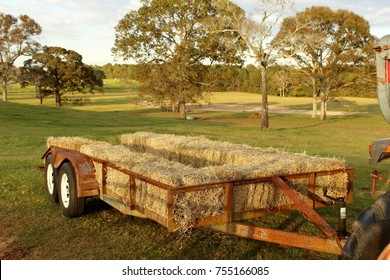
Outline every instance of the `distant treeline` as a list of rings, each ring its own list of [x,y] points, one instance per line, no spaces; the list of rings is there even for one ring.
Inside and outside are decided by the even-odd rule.
[[[209,68],[209,74],[208,81],[212,86],[212,91],[226,92],[233,91],[255,93],[260,93],[261,79],[259,70],[254,65],[250,64],[242,67],[236,66],[217,65]],[[311,82],[305,73],[293,67],[285,66],[272,66],[267,68],[269,79],[269,94],[280,96],[309,97],[313,97]],[[344,84],[347,82],[348,86],[339,88],[332,96],[334,97],[341,96],[368,97],[372,97],[376,96],[375,87],[375,67],[364,68],[350,67],[345,69],[342,79]],[[142,82],[142,71],[139,71],[139,66],[132,64],[113,64],[109,63],[102,66],[94,66],[99,70],[103,71],[106,79],[119,79],[123,85],[130,85],[134,80]]]

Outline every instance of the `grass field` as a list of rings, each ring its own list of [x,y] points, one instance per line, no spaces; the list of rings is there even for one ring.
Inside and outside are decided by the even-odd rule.
[[[52,204],[46,199],[43,184],[43,175],[35,167],[42,164],[40,158],[45,150],[46,138],[50,136],[83,136],[118,143],[121,134],[139,131],[148,131],[186,135],[204,135],[212,139],[248,144],[260,147],[272,146],[294,152],[305,152],[309,154],[345,158],[349,166],[355,168],[355,202],[348,207],[348,229],[359,212],[376,199],[369,194],[371,186],[370,173],[372,169],[382,170],[384,176],[388,176],[389,164],[383,163],[376,166],[368,164],[368,146],[373,140],[389,137],[390,131],[388,124],[383,120],[375,99],[342,98],[329,104],[329,110],[338,110],[367,113],[348,116],[329,117],[325,122],[313,119],[306,115],[270,114],[270,128],[265,130],[259,129],[259,120],[250,118],[251,112],[215,112],[195,111],[189,112],[196,120],[182,122],[175,113],[164,112],[150,106],[133,91],[123,91],[118,85],[109,84],[104,95],[98,94],[89,97],[89,103],[82,106],[67,105],[60,109],[55,108],[53,99],[45,99],[43,107],[29,90],[11,89],[8,103],[0,102],[0,259],[336,259],[337,256],[233,237],[207,229],[194,229],[184,233],[170,233],[163,227],[151,221],[124,215],[96,199],[89,199],[85,216],[74,219],[64,218],[56,205]],[[316,235],[316,230],[297,212],[266,217],[252,221],[282,229],[297,230]],[[210,98],[209,102],[243,104],[257,104],[260,95],[239,93],[217,93]],[[311,102],[310,98],[290,98],[270,97],[270,105],[288,107],[294,109],[310,109]],[[335,224],[337,220],[337,208],[320,209],[323,216]],[[383,185],[379,185],[379,194],[388,188]]]

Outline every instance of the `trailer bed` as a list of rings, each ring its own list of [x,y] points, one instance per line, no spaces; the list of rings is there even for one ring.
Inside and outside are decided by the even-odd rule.
[[[344,199],[348,203],[352,202],[353,196],[353,180],[354,170],[350,168],[291,174],[211,182],[201,184],[182,186],[174,186],[166,184],[115,164],[109,161],[98,158],[76,151],[53,146],[44,153],[43,160],[50,154],[54,160],[54,167],[59,168],[64,161],[72,162],[77,180],[77,190],[79,198],[97,195],[104,201],[124,214],[150,219],[167,228],[168,231],[185,230],[189,228],[204,227],[208,226],[216,230],[243,237],[321,251],[336,254],[341,254],[342,242],[336,230],[331,226],[320,216],[313,209],[334,204],[334,201],[325,199],[317,195],[319,191],[316,182],[318,178],[339,174],[343,174],[348,177],[348,187],[347,194]],[[263,216],[268,214],[298,210],[324,233],[324,237],[302,235],[298,233],[286,232],[273,229],[249,226],[238,223],[239,221]],[[260,209],[235,209],[235,195],[249,185],[259,185],[259,184],[273,187],[280,191],[291,203]],[[178,202],[183,198],[190,198],[197,195],[201,197],[214,192],[221,196],[221,205],[217,211],[192,219],[190,224],[177,221]],[[150,205],[140,204],[136,197],[141,185],[143,187],[156,188],[165,199],[158,199],[160,204],[164,204],[164,214],[154,210]],[[128,191],[122,194],[114,193],[108,185],[109,173],[115,171],[126,177]],[[297,180],[307,182],[306,193],[298,192],[288,184]]]

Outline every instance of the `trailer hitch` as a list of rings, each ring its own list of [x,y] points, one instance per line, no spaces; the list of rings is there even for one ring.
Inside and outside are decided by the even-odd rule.
[[[347,237],[348,235],[346,228],[346,203],[344,197],[340,197],[336,198],[328,195],[327,193],[328,189],[325,185],[323,188],[323,192],[324,196],[325,197],[335,202],[339,207],[338,226],[338,237],[342,239]]]

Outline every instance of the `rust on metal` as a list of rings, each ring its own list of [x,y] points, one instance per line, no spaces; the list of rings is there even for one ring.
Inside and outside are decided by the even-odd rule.
[[[233,183],[226,183],[225,186],[225,209],[226,219],[229,223],[230,222],[232,221],[233,211]]]
[[[173,231],[176,230],[176,227],[174,219],[174,193],[170,187],[167,192],[167,206],[168,210],[167,227],[169,231]]]
[[[337,236],[337,232],[316,212],[306,204],[304,200],[300,198],[297,192],[291,189],[280,177],[276,176],[272,178],[274,183],[288,198],[290,198],[296,206],[299,206],[299,211],[313,223],[317,227],[326,235],[329,237],[333,237]]]
[[[372,179],[372,187],[371,194],[374,196],[376,193],[377,185],[377,181],[380,181],[386,184],[390,185],[390,179],[382,178],[384,177],[379,176],[379,172],[377,170],[373,170],[370,175]]]
[[[129,189],[130,187],[129,196],[129,206],[132,207],[136,205],[136,199],[135,201],[136,191],[136,184],[135,179],[133,175],[129,175]]]
[[[308,185],[307,192],[308,202],[307,200],[308,205],[312,208],[315,208],[315,177],[316,179],[315,173],[311,173],[313,174],[309,174],[308,179]]]
[[[132,209],[126,205],[126,204],[121,201],[114,195],[102,195],[102,197],[101,199],[114,208],[118,210],[122,213],[124,214],[142,218],[149,218],[137,210]]]
[[[230,234],[235,236],[279,244],[289,246],[312,250],[334,254],[341,255],[342,251],[342,246],[338,238],[323,238],[315,236],[305,235],[299,233],[289,232],[255,226],[246,225],[237,223],[228,223],[224,224],[219,224],[209,226],[214,230]]]
[[[107,166],[107,162],[102,162],[101,166],[102,170],[102,194],[107,194],[107,188],[106,190],[107,182],[107,172],[108,174]]]
[[[64,161],[70,161],[74,169],[76,177],[77,189],[77,193],[79,197],[83,197],[94,196],[99,194],[99,185],[96,178],[96,174],[93,162],[87,157],[79,153],[69,150],[52,147],[52,148],[47,150],[44,155],[43,158],[51,153],[53,157],[53,164],[55,168],[59,168]]]
[[[355,173],[354,169],[350,168],[348,169],[346,169],[346,171],[348,178],[347,194],[345,200],[346,203],[352,203],[354,198],[354,187],[353,189],[354,183],[354,173]]]

